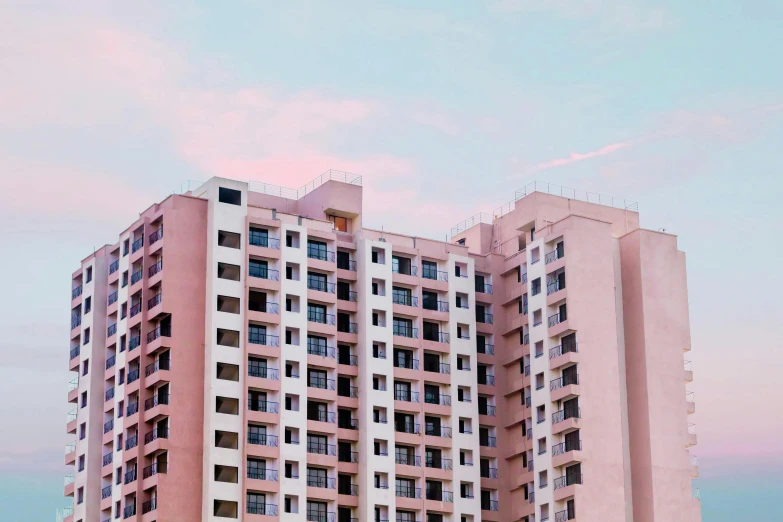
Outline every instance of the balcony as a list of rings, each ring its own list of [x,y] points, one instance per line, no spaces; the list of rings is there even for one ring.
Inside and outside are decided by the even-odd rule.
[[[337,268],[343,270],[353,271],[357,271],[357,262],[354,260],[341,260],[339,257],[337,260]]]
[[[566,320],[566,318],[565,314],[561,314],[560,312],[548,317],[548,326],[551,327],[555,326]]]
[[[336,284],[319,279],[313,278],[308,277],[307,284],[307,288],[311,290],[329,293],[334,294],[336,293]]]
[[[578,374],[570,377],[566,376],[556,379],[552,380],[550,383],[550,391],[554,391],[569,385],[578,385],[579,381]]]
[[[105,466],[109,465],[113,460],[113,453],[109,453],[102,456],[102,465]]]
[[[425,393],[424,403],[428,404],[449,406],[451,405],[451,399],[450,395],[442,394],[429,394]]]
[[[335,522],[336,518],[336,514],[333,512],[325,512],[319,509],[312,509],[308,508],[306,514],[306,520],[309,522]]]
[[[393,324],[393,335],[402,337],[411,338],[418,338],[418,329],[414,327],[398,324]]]
[[[419,392],[414,391],[400,390],[395,390],[395,400],[407,402],[414,402],[416,403],[420,402],[419,397]]]
[[[398,432],[412,434],[420,434],[420,425],[416,423],[412,422],[395,422],[395,431]]]
[[[408,486],[401,484],[397,484],[395,490],[395,495],[396,497],[416,499],[421,499],[421,489],[412,486]]]
[[[343,495],[358,496],[358,485],[354,484],[342,484],[338,486],[338,494]]]
[[[148,271],[148,275],[150,278],[152,277],[161,271],[162,271],[163,267],[163,261],[161,260],[150,267],[149,267]]]
[[[123,510],[123,518],[126,519],[136,515],[136,507],[135,503],[125,507]]]
[[[255,433],[248,433],[247,440],[248,444],[258,445],[270,447],[278,447],[278,437],[274,435],[263,434]]]
[[[78,346],[75,347],[70,349],[70,360],[72,360],[80,355],[80,347]]]
[[[426,490],[426,499],[431,500],[445,502],[453,502],[453,493],[439,488],[432,487],[428,487]]]
[[[335,358],[335,351],[334,347],[328,346],[317,342],[313,342],[308,339],[307,348],[307,353],[310,355],[314,355],[324,357]]]
[[[426,372],[445,374],[450,374],[450,364],[446,363],[440,363],[428,364],[425,359],[424,370]]]
[[[498,477],[498,473],[497,468],[493,468],[489,467],[491,468],[482,468],[480,471],[480,475],[482,478],[497,479]]]
[[[271,238],[264,234],[261,234],[251,229],[249,236],[249,245],[254,246],[273,249],[280,250],[280,242],[278,238]]]
[[[559,512],[555,513],[555,522],[565,522],[569,520],[572,520],[576,518],[574,511],[563,510]]]
[[[278,413],[278,403],[260,399],[254,400],[248,400],[248,410],[257,412],[266,413],[270,413],[274,414]]]
[[[143,479],[149,478],[158,474],[167,474],[167,464],[165,463],[157,464],[159,463],[155,463],[151,465],[144,468],[142,473]]]
[[[404,266],[397,263],[393,263],[392,272],[397,274],[411,276],[418,276],[418,267],[415,265]]]
[[[569,486],[577,484],[583,484],[583,478],[582,474],[569,474],[555,479],[553,486],[555,490]]]
[[[247,478],[257,480],[262,480],[276,482],[278,481],[278,470],[263,468],[257,468],[253,469],[247,469]]]
[[[422,269],[422,273],[421,277],[424,279],[441,281],[446,282],[448,281],[448,273],[444,271],[441,271],[425,266]]]
[[[153,308],[158,305],[162,303],[162,293],[158,293],[148,300],[148,310]]]
[[[571,418],[575,418],[577,419],[581,418],[580,408],[571,408],[562,410],[561,410],[552,414],[552,424],[556,424],[564,421]]]
[[[72,299],[74,299],[82,294],[83,287],[84,286],[80,285],[72,289]]]
[[[550,252],[545,255],[545,264],[551,263],[563,257],[564,257],[564,252],[562,248],[560,249],[556,249]]]
[[[81,324],[82,319],[80,315],[76,315],[71,317],[71,328],[72,330],[80,326]]]
[[[124,476],[124,484],[129,484],[137,480],[137,472],[136,468],[133,468],[125,473]]]
[[[161,337],[171,337],[171,325],[160,325],[147,334],[147,343],[151,343],[157,339]]]
[[[336,446],[331,444],[324,443],[313,441],[307,441],[307,453],[331,456],[336,456]]]
[[[115,392],[115,388],[113,387],[105,391],[104,397],[105,403],[113,398],[114,398]]]
[[[248,376],[266,379],[275,380],[279,380],[279,370],[274,368],[268,368],[264,366],[251,365],[248,369]]]
[[[328,314],[324,312],[316,310],[308,310],[307,318],[309,322],[314,322],[322,324],[335,325],[335,316],[332,314]]]
[[[358,292],[347,290],[349,291],[341,290],[339,287],[337,290],[337,299],[339,300],[353,302],[358,302]]]
[[[143,276],[143,271],[144,270],[140,269],[138,271],[134,272],[131,276],[131,285],[133,285],[142,280]]]
[[[131,248],[131,253],[135,253],[136,252],[143,246],[144,242],[144,237],[142,236],[136,240],[132,243]]]
[[[477,379],[478,384],[483,385],[495,386],[495,376],[493,375],[484,375],[478,374]]]
[[[135,305],[132,306],[129,311],[129,315],[131,318],[140,313],[142,309],[142,305],[141,302],[140,302]]]
[[[547,284],[547,295],[550,295],[555,293],[561,290],[561,289],[565,289],[565,283],[561,284],[560,280],[558,279],[557,279]]]
[[[251,277],[263,279],[274,281],[279,281],[279,271],[268,268],[264,266],[252,265],[251,263],[248,274]]]
[[[445,312],[449,312],[449,303],[445,301],[430,301],[425,299],[423,302],[423,309],[432,311]]]
[[[358,332],[358,324],[350,322],[345,323],[343,322],[338,322],[337,327],[337,331],[342,333],[346,333],[357,334]],[[379,322],[376,326],[386,326]]]
[[[343,397],[358,398],[359,393],[359,388],[355,386],[342,387],[338,386],[337,395]]]
[[[149,244],[151,245],[163,238],[163,226],[161,225],[160,227],[149,235]]]
[[[119,268],[119,260],[114,260],[109,266],[109,275],[110,275],[116,272]]]
[[[492,448],[497,447],[497,442],[496,437],[488,436],[481,436],[480,434],[480,446],[485,447],[490,447]]]
[[[271,516],[275,517],[278,516],[278,506],[275,504],[269,504],[254,502],[248,502],[246,507],[246,511],[248,514],[259,515]]]
[[[307,257],[311,259],[330,262],[335,262],[335,252],[323,249],[313,245],[308,245],[307,250]]]
[[[393,293],[392,298],[393,304],[404,305],[402,306],[418,307],[418,296],[401,293]]]
[[[482,293],[492,295],[493,293],[493,288],[491,284],[483,283],[476,281],[475,286],[475,292],[480,293]]]
[[[359,463],[359,453],[351,451],[338,451],[338,462],[355,463]]]
[[[127,384],[130,384],[135,381],[139,379],[140,373],[139,369],[133,369],[135,370],[130,370],[127,375]]]
[[[450,343],[450,337],[447,332],[427,332],[426,329],[423,338],[424,340],[442,343]]]
[[[493,355],[495,354],[494,349],[494,345],[492,344],[486,344],[482,345],[478,345],[477,348],[477,353],[489,355]]]
[[[452,438],[452,431],[450,427],[439,426],[430,424],[425,424],[425,435],[443,438]]]
[[[134,402],[130,402],[127,407],[126,416],[126,417],[130,417],[138,412],[139,405],[138,400]]]
[[[113,428],[114,423],[113,419],[110,419],[110,420],[104,423],[103,432],[105,434],[110,432]]]
[[[407,453],[395,453],[395,463],[397,464],[421,467],[421,457],[416,455],[410,455]]]
[[[279,337],[277,336],[271,335],[264,333],[252,331],[248,333],[248,343],[252,344],[268,346],[275,347],[279,347]]]
[[[441,458],[429,456],[430,457],[425,457],[425,467],[434,469],[451,470],[453,469],[453,463],[452,459]]]
[[[101,499],[105,499],[110,497],[112,492],[112,486],[110,485],[103,488],[102,487],[101,494]]]
[[[338,364],[349,366],[358,366],[358,356],[349,354],[344,355],[345,352],[339,352],[338,355]]]
[[[142,514],[145,514],[153,511],[156,510],[157,506],[157,500],[156,498],[152,498],[142,504]]]
[[[118,292],[116,291],[110,294],[109,295],[107,301],[107,306],[110,306],[116,302],[118,298]]]
[[[158,427],[147,433],[144,438],[144,443],[148,444],[158,439],[169,439],[169,430],[166,428]]]
[[[485,314],[477,314],[476,317],[476,322],[478,323],[489,324],[493,324],[493,315],[488,313],[483,313]]]
[[[549,358],[553,359],[567,353],[578,353],[577,343],[575,342],[564,344],[551,348],[549,354]]]
[[[325,377],[310,375],[308,379],[307,387],[328,390],[335,390],[336,383],[334,379],[328,379]]]
[[[492,416],[496,416],[496,407],[493,405],[486,405],[482,406],[480,403],[478,408],[480,416],[481,415]]]
[[[419,359],[403,356],[395,356],[393,359],[393,366],[397,368],[410,369],[415,370],[419,370]]]
[[[166,405],[170,404],[170,395],[165,393],[158,393],[151,397],[145,400],[145,410],[149,410],[159,405]]]
[[[145,371],[145,376],[149,376],[161,370],[169,371],[171,368],[171,364],[169,359],[160,359],[146,366]]]
[[[581,441],[571,442],[572,443],[565,442],[552,446],[552,458],[566,453],[572,451],[581,451],[582,447],[581,445]]]

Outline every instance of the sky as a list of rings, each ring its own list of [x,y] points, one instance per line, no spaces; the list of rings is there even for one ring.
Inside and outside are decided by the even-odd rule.
[[[693,364],[697,431],[701,494],[704,522],[747,520],[780,511],[777,500],[783,492],[783,413],[778,379],[783,366],[779,324],[782,309],[783,151],[783,3],[773,0],[732,2],[632,0],[349,1],[120,2],[35,0],[0,0],[0,220],[0,269],[7,277],[0,309],[0,485],[1,521],[40,522],[62,507],[63,446],[70,438],[65,434],[70,275],[93,249],[110,242],[145,209],[190,181],[219,176],[298,187],[330,168],[364,176],[365,225],[445,240],[451,226],[480,211],[489,212],[512,199],[515,189],[535,180],[637,200],[643,227],[675,233],[687,257]]]

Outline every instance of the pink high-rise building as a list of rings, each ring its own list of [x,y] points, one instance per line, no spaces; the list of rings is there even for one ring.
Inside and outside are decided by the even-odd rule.
[[[674,235],[641,229],[635,204],[611,198],[599,199],[550,185],[527,187],[493,214],[476,216],[453,228],[450,243],[363,228],[361,177],[331,171],[299,190],[214,178],[180,195],[173,195],[147,209],[112,243],[87,256],[73,275],[70,370],[77,373],[67,397],[75,406],[66,430],[75,436],[64,460],[75,468],[64,489],[74,505],[65,512],[67,522],[141,521],[146,522],[243,521],[396,522],[562,521],[597,522],[697,522],[701,509],[690,488],[698,469],[688,451],[697,441],[687,416],[695,410],[685,385],[693,378],[684,356],[690,349],[685,260]]]

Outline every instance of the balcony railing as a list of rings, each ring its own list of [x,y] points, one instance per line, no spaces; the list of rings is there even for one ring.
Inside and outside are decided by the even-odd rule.
[[[359,388],[355,386],[350,386],[344,387],[338,386],[337,392],[338,396],[354,398],[358,398],[359,392]]]
[[[358,302],[358,293],[354,291],[347,290],[341,290],[338,286],[337,291],[337,299],[339,300],[353,302]]]
[[[149,237],[149,241],[150,245],[153,244],[159,240],[163,238],[163,226],[160,226],[158,229],[151,233]]]
[[[74,299],[82,294],[83,286],[81,285],[78,286],[72,289],[72,299]]]
[[[359,453],[350,451],[338,451],[338,462],[342,462],[357,463],[359,462]]]
[[[413,307],[418,307],[418,296],[398,293],[393,293],[392,298],[393,304],[396,304]]]
[[[254,502],[248,502],[246,508],[248,514],[271,516],[275,517],[278,516],[278,506],[275,504],[270,504]]]
[[[266,235],[255,233],[252,230],[249,235],[249,243],[251,246],[255,246],[274,249],[280,249],[280,242],[278,238],[271,238]]]
[[[357,271],[357,262],[354,260],[341,261],[338,257],[337,262],[337,268],[342,270]]]
[[[260,399],[254,400],[248,400],[248,410],[251,411],[266,413],[278,413],[278,403]]]
[[[440,363],[428,364],[425,359],[424,370],[426,372],[445,374],[450,374],[450,364],[446,363]]]
[[[560,290],[565,288],[565,284],[561,285],[559,279],[555,279],[555,280],[547,284],[547,295],[550,295],[555,293],[559,291]]]
[[[110,275],[116,272],[119,268],[119,260],[116,260],[110,264],[109,267],[109,275]]]
[[[147,334],[147,342],[150,343],[154,341],[160,337],[171,337],[171,325],[160,325]]]
[[[76,346],[76,347],[70,349],[70,358],[71,360],[79,356],[80,354],[80,346]]]
[[[308,379],[307,386],[313,388],[328,390],[335,390],[336,383],[334,379],[329,379],[325,377],[310,375]]]
[[[531,491],[528,496],[528,500],[529,504],[534,504],[535,502],[535,492],[533,491]]]
[[[306,518],[307,522],[335,522],[336,518],[336,514],[333,512],[324,512],[319,509],[312,509],[308,508],[306,514]]]
[[[124,476],[124,484],[128,484],[134,482],[137,478],[137,472],[136,468],[133,468],[125,473]]]
[[[338,322],[337,327],[337,332],[357,334],[358,332],[358,324],[350,322],[345,323],[343,322]],[[377,326],[385,326],[383,323],[382,325],[380,319]]]
[[[166,428],[158,427],[145,434],[145,438],[144,442],[147,444],[155,440],[160,439],[169,439],[169,430]]]
[[[307,350],[308,355],[314,355],[324,357],[335,358],[335,351],[334,347],[324,345],[317,342],[312,342],[308,339]]]
[[[336,284],[318,279],[312,278],[308,278],[307,285],[307,289],[318,291],[332,293],[332,294],[336,293]]]
[[[436,487],[428,487],[425,494],[427,500],[430,500],[446,502],[453,502],[453,493]]]
[[[153,464],[144,468],[142,474],[144,480],[158,474],[167,474],[167,463],[153,463]]]
[[[421,457],[416,455],[410,455],[407,453],[395,453],[395,463],[398,464],[421,467]]]
[[[321,260],[322,261],[335,262],[335,252],[308,245],[307,252],[307,257],[311,259]]]
[[[395,431],[403,433],[416,434],[420,434],[420,426],[418,423],[410,422],[395,422]]]
[[[316,410],[311,412],[308,412],[307,417],[308,420],[330,423],[336,423],[336,413],[320,410]]]
[[[107,306],[110,306],[117,301],[118,297],[118,292],[116,291],[110,294],[109,295],[107,301]]]
[[[354,484],[339,484],[337,490],[338,488],[338,494],[343,495],[358,496],[358,485]]]
[[[479,293],[489,294],[489,295],[493,294],[493,289],[492,285],[487,283],[483,283],[476,281],[475,286],[475,291]]]
[[[168,405],[170,400],[170,395],[166,393],[161,393],[159,392],[152,397],[145,400],[145,410],[149,410],[159,405]]]
[[[445,301],[431,301],[423,300],[423,309],[432,311],[449,312],[449,303]]]
[[[437,425],[425,424],[425,435],[444,438],[452,438],[452,431],[450,427],[438,426]]]
[[[130,417],[131,416],[138,412],[139,404],[138,399],[137,401],[129,403],[126,409],[126,416]]]
[[[495,384],[495,376],[493,375],[478,375],[477,378],[478,384],[485,385],[494,386]]]
[[[498,473],[497,468],[493,468],[491,467],[489,468],[484,468],[480,470],[480,475],[482,478],[486,478],[497,479],[498,477]]]
[[[134,272],[131,276],[131,285],[132,285],[142,280],[143,276],[143,269],[139,269],[138,271]]]
[[[133,369],[128,372],[127,377],[127,383],[130,384],[135,381],[139,379],[140,373],[139,369]]]
[[[393,367],[406,369],[419,370],[419,359],[405,356],[403,355],[400,355],[393,357]]]
[[[171,363],[169,359],[159,359],[150,364],[145,367],[145,376],[149,376],[155,373],[160,370],[167,370],[167,371],[171,369]]]
[[[424,340],[442,343],[449,343],[450,338],[448,332],[427,332],[425,329],[424,337],[423,335]]]
[[[531,458],[528,462],[527,468],[528,472],[530,472],[534,471],[534,460],[532,459]],[[532,431],[533,430],[528,430],[528,434],[532,434]],[[532,435],[531,436],[527,438],[530,439],[532,438]]]
[[[103,488],[102,487],[101,494],[101,499],[105,499],[110,497],[112,492],[112,486],[110,485]]]
[[[393,273],[402,274],[400,275],[418,276],[418,267],[415,265],[411,265],[408,267],[404,268],[399,265],[394,265],[392,269]]]
[[[414,327],[398,324],[393,325],[393,335],[410,338],[418,338],[418,329]]]
[[[451,406],[451,399],[450,395],[442,394],[429,394],[425,393],[424,402],[427,404]]]
[[[577,418],[577,419],[581,417],[580,408],[570,408],[568,409],[561,410],[552,414],[552,424],[556,424],[570,418]]]
[[[486,343],[483,345],[478,345],[477,348],[477,353],[485,354],[490,355],[494,355],[494,346],[495,345]]]
[[[497,444],[496,437],[488,436],[480,436],[480,446],[487,447],[496,447]]]
[[[278,447],[278,437],[274,435],[265,434],[257,433],[248,433],[247,440],[248,444],[260,445],[264,446],[273,447]]]
[[[265,279],[273,281],[279,281],[279,271],[267,268],[267,267],[255,265],[250,265],[248,273],[250,277]]]
[[[268,481],[277,482],[278,480],[278,470],[262,468],[256,468],[252,469],[247,469],[247,478],[258,480],[264,480]]]
[[[553,391],[569,385],[578,385],[579,381],[578,374],[573,376],[566,376],[556,379],[555,379],[550,382],[550,391]]]
[[[135,503],[125,507],[123,510],[123,518],[126,519],[136,515],[136,507]]]
[[[563,257],[563,253],[558,251],[559,250],[555,249],[545,255],[545,264],[548,264],[557,260]]]
[[[453,462],[452,459],[434,457],[430,456],[429,457],[425,456],[425,467],[435,469],[452,470],[453,466]]]
[[[421,489],[401,484],[397,484],[395,488],[395,493],[396,497],[421,499]]]
[[[565,316],[559,312],[558,313],[548,317],[548,327],[552,327],[564,321],[565,320]]]
[[[583,484],[583,478],[582,474],[566,474],[565,476],[559,477],[555,479],[553,486],[555,490],[572,485],[577,484]]]
[[[479,412],[480,415],[495,416],[496,416],[496,407],[493,405],[488,405],[482,406],[480,403],[478,408]]]
[[[153,308],[158,305],[161,304],[162,300],[162,293],[158,293],[148,300],[148,310]]]
[[[248,343],[253,344],[262,345],[275,347],[279,346],[279,336],[270,335],[265,333],[255,332],[252,331],[248,333]]]
[[[552,457],[557,456],[565,453],[571,451],[581,451],[581,441],[577,441],[573,442],[565,442],[552,446]]]
[[[322,324],[335,325],[335,316],[332,314],[328,314],[324,312],[316,310],[308,310],[308,321]]]
[[[130,308],[129,313],[129,314],[131,318],[140,313],[142,309],[142,305],[141,302],[140,302]]]
[[[415,391],[395,390],[395,400],[419,403],[419,392]]]
[[[572,511],[570,514],[568,510],[565,510],[555,513],[555,522],[566,522],[569,520],[575,519],[575,513]]]
[[[102,465],[105,466],[109,465],[113,460],[113,453],[109,453],[102,456]]]
[[[493,315],[488,313],[483,313],[485,314],[477,314],[476,319],[477,323],[489,324],[493,324]]]
[[[342,352],[338,354],[338,364],[350,366],[358,366],[358,355],[341,355],[346,352]]]
[[[157,506],[157,498],[152,498],[142,504],[142,514],[145,514],[150,512],[156,510]]]
[[[487,511],[499,511],[499,502],[494,500],[490,500],[488,501],[482,500],[481,505],[481,509]]]
[[[553,359],[567,353],[578,353],[577,342],[572,342],[561,345],[551,348],[549,354],[550,359]]]
[[[144,237],[142,236],[136,240],[132,243],[131,248],[131,253],[135,253],[137,251],[143,246],[144,242]]]
[[[332,456],[336,456],[336,446],[331,444],[324,443],[313,441],[307,441],[307,453],[325,455]]]
[[[248,367],[248,374],[250,377],[254,377],[273,380],[279,380],[279,370],[275,368],[270,368],[263,366],[252,366],[252,365]]]
[[[105,398],[105,402],[110,400],[114,397],[115,393],[115,388],[113,387],[105,391],[104,398]]]
[[[81,317],[80,315],[78,316],[72,316],[71,319],[71,328],[72,330],[76,328],[81,325]]]

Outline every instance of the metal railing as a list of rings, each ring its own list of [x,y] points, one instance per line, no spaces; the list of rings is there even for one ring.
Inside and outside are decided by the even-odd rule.
[[[70,358],[71,360],[79,356],[80,354],[80,347],[78,346],[75,347],[70,349]]]
[[[273,380],[279,380],[279,370],[275,368],[269,368],[264,366],[250,365],[248,367],[248,376]]]
[[[161,337],[171,337],[171,325],[159,325],[153,330],[147,334],[147,342],[150,343]]]
[[[581,418],[580,408],[568,408],[556,412],[552,414],[552,424],[556,424],[570,418]]]
[[[158,292],[160,293],[155,294],[153,297],[148,300],[148,310],[153,308],[162,302],[162,293]]]
[[[395,390],[395,400],[398,400],[408,402],[413,402],[417,403],[421,401],[419,401],[419,392],[415,391]]]
[[[400,293],[396,293],[392,292],[392,298],[393,304],[397,304],[401,305],[414,307],[418,307],[418,296],[408,294]]]
[[[109,453],[102,456],[102,465],[105,466],[109,465],[113,460],[113,453]]]
[[[311,259],[331,262],[335,262],[335,252],[319,248],[315,246],[308,244],[307,249],[307,257]]]
[[[127,377],[127,383],[130,384],[135,381],[140,377],[140,373],[139,369],[133,369],[128,372]]]
[[[575,519],[575,515],[567,510],[564,510],[559,512],[555,513],[555,522],[565,522],[569,520]]]
[[[118,297],[118,292],[116,291],[108,295],[107,302],[107,306],[110,306],[117,301]]]
[[[72,289],[72,299],[74,299],[82,294],[83,287],[82,285],[78,285],[78,286]]]
[[[420,434],[420,426],[418,423],[410,422],[404,421],[406,422],[395,422],[395,431],[403,433],[416,434]]]
[[[260,234],[251,230],[248,237],[249,243],[251,246],[255,246],[274,249],[280,249],[280,242],[278,238],[271,238],[266,235]]]
[[[144,442],[147,444],[158,439],[169,439],[169,432],[168,428],[158,427],[145,434]]]
[[[307,353],[310,355],[314,355],[324,357],[335,358],[335,351],[334,347],[324,345],[317,342],[314,342],[308,339],[307,348]]]
[[[126,519],[136,515],[136,507],[135,503],[125,507],[123,510],[123,518]]]
[[[307,314],[307,320],[310,322],[314,322],[322,324],[335,325],[335,316],[322,311],[310,309]]]
[[[482,500],[482,510],[491,511],[499,511],[499,501],[492,500],[486,501]]]
[[[393,335],[410,338],[418,338],[418,328],[397,324],[393,324]]]
[[[405,452],[395,452],[395,463],[398,464],[421,467],[421,457],[417,455],[411,455]]]
[[[258,399],[254,400],[248,400],[248,410],[251,411],[266,413],[278,413],[278,408],[279,404],[276,402],[269,401],[262,399]]]
[[[481,436],[480,434],[480,446],[489,447],[496,447],[496,437],[488,436]]]
[[[126,416],[131,416],[138,412],[139,403],[138,400],[137,401],[129,403],[126,409]]]
[[[160,474],[167,474],[167,463],[153,463],[153,464],[144,468],[142,474],[143,479],[149,478],[155,475]]]
[[[248,444],[261,445],[263,446],[276,447],[278,446],[278,437],[274,435],[255,433],[248,433],[247,440]]]
[[[342,290],[339,286],[336,293],[338,301],[339,300],[353,302],[358,302],[358,293],[354,291],[347,290]]]
[[[253,332],[252,331],[248,333],[248,342],[251,344],[255,344],[275,347],[279,346],[279,336],[270,335],[265,333]]]
[[[110,432],[113,428],[114,423],[113,419],[110,419],[110,420],[104,423],[103,429],[103,433],[105,434]]]
[[[336,423],[336,414],[337,413],[333,412],[318,410],[307,413],[307,420],[329,423]]]
[[[552,457],[557,456],[566,453],[570,451],[581,451],[581,440],[574,442],[565,442],[552,446]]]
[[[550,295],[555,293],[562,289],[565,289],[565,284],[561,285],[559,279],[555,279],[555,280],[547,284],[547,295]]]
[[[486,405],[482,406],[480,403],[478,408],[479,412],[480,415],[495,416],[496,416],[496,406],[492,405]]]
[[[549,358],[552,359],[564,354],[569,353],[578,353],[577,342],[569,343],[563,345],[559,345],[554,347],[550,349],[549,354]]]
[[[162,271],[163,267],[163,263],[162,259],[153,265],[149,267],[148,272],[148,276],[151,277]]]
[[[149,241],[150,245],[163,238],[163,226],[161,225],[160,227],[149,235]]]
[[[337,268],[339,269],[353,271],[357,271],[357,262],[354,260],[340,261],[340,259],[338,256],[337,263]]]
[[[156,510],[157,506],[157,498],[152,498],[142,504],[142,514],[145,514],[150,512]]]
[[[81,325],[81,321],[82,319],[80,315],[76,316],[72,316],[71,319],[71,328],[72,330],[76,328]]]
[[[250,277],[265,279],[275,281],[279,281],[279,271],[265,267],[261,266],[254,265],[250,265],[248,273]]]
[[[119,260],[114,260],[109,266],[109,275],[110,275],[116,272],[119,268]]]
[[[336,381],[333,379],[329,379],[324,376],[316,375],[311,374],[308,378],[307,386],[313,388],[329,390],[335,390],[336,385]]]
[[[307,453],[334,456],[336,456],[336,446],[331,444],[307,440]]]
[[[555,379],[550,382],[550,391],[554,391],[563,387],[570,385],[579,385],[579,379],[578,374],[571,377],[565,376]]]
[[[350,322],[346,323],[342,322],[338,322],[337,327],[337,331],[343,333],[351,333],[355,334],[358,333],[358,324]],[[385,326],[385,324],[382,324],[382,320],[379,319],[377,326]]]
[[[453,502],[453,494],[452,492],[435,487],[427,487],[426,490],[425,496],[427,500],[430,500],[446,502]]]
[[[451,470],[453,469],[453,463],[452,459],[445,458],[432,456],[425,456],[425,467],[430,468],[436,469]]]
[[[423,338],[424,340],[442,343],[450,343],[450,338],[449,333],[445,332],[427,332],[426,329]]]
[[[448,272],[442,271],[435,269],[426,267],[422,267],[422,273],[421,277],[424,279],[441,281],[446,282],[448,281]]]
[[[110,400],[114,397],[115,393],[115,388],[113,387],[105,391],[104,398],[105,402]]]
[[[133,468],[125,473],[124,476],[124,484],[128,484],[135,481],[137,478],[137,472],[136,468]]]
[[[394,263],[392,267],[392,272],[397,274],[413,276],[418,276],[418,267],[415,265],[410,265],[409,270],[401,270],[399,265],[395,266]]]
[[[132,306],[129,311],[129,314],[131,318],[140,313],[142,309],[142,305],[141,302],[140,302],[135,305]]]
[[[493,324],[493,314],[486,313],[482,314],[477,314],[476,319],[477,323],[488,324]]]
[[[425,393],[424,400],[426,404],[440,405],[449,406],[451,405],[451,396],[444,394],[429,394]]]
[[[478,384],[494,386],[495,384],[495,376],[493,375],[479,375],[478,374],[477,379]]]
[[[336,284],[316,278],[312,278],[308,277],[307,284],[307,289],[318,291],[330,293],[336,293]]]
[[[395,487],[395,496],[405,498],[412,498],[421,499],[421,489],[413,486],[409,486],[404,484],[397,484]]]
[[[131,244],[131,253],[135,253],[137,251],[143,246],[144,242],[144,236],[141,236]]]
[[[555,249],[545,255],[545,264],[548,264],[557,260],[564,256],[563,255],[559,253],[557,249]]]
[[[477,348],[477,353],[485,354],[490,355],[494,355],[494,345],[492,344],[486,343],[482,346],[483,345],[478,345]]]
[[[253,469],[247,469],[247,478],[258,480],[264,480],[268,481],[277,482],[278,480],[278,470],[263,468],[257,468]]]
[[[579,484],[583,484],[583,478],[582,474],[567,474],[564,476],[556,478],[553,484],[555,490],[572,485]]]
[[[149,376],[155,373],[160,370],[167,370],[167,371],[171,369],[171,364],[170,359],[159,359],[145,367],[145,376]]]
[[[400,354],[393,357],[393,366],[397,368],[402,368],[406,369],[419,370],[420,366],[419,359]]]
[[[552,327],[562,322],[566,319],[560,312],[548,317],[548,327]]]
[[[140,268],[138,271],[134,272],[131,276],[131,285],[132,285],[142,280],[143,276],[143,269]]]
[[[168,405],[170,400],[170,395],[167,393],[161,393],[159,392],[152,397],[145,400],[145,410],[149,410],[157,406],[162,405]]]

